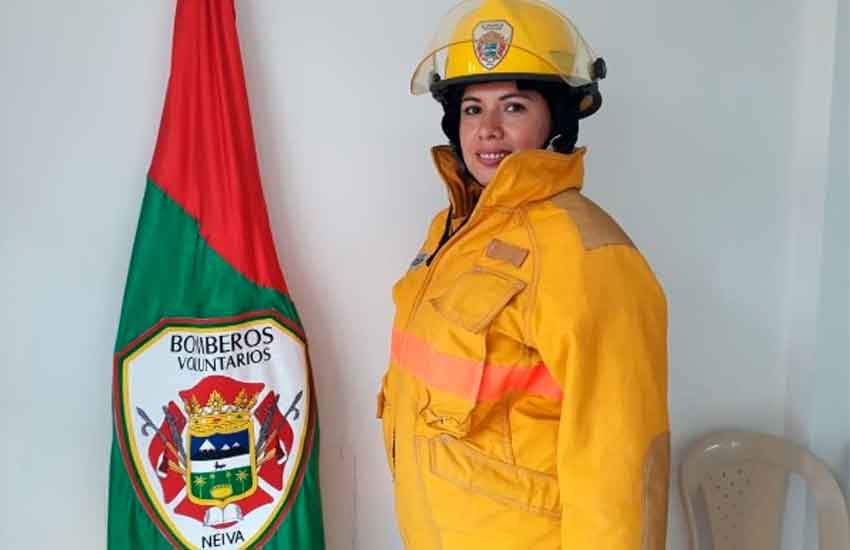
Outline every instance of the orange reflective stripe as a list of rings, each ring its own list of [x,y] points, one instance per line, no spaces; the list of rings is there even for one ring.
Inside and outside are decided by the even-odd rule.
[[[469,401],[475,402],[481,377],[482,366],[473,361],[453,357],[439,353],[424,341],[394,328],[392,338],[391,357],[400,367],[425,383],[433,387],[461,397]]]
[[[478,401],[491,400],[497,400],[510,391],[522,391],[526,393],[544,396],[557,400],[563,400],[563,391],[543,363],[539,363],[531,368],[485,365],[481,386],[478,397]]]
[[[559,400],[563,399],[563,391],[542,362],[532,367],[509,366],[484,364],[471,360],[454,357],[437,351],[425,341],[413,335],[393,328],[391,351],[391,359],[401,368],[428,385],[472,402],[495,400],[512,391],[519,391]]]

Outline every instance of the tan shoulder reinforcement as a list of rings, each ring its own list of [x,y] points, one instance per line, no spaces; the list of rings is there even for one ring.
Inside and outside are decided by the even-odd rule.
[[[668,505],[668,492],[670,460],[670,435],[668,431],[657,436],[650,445],[644,461],[642,496],[642,507],[641,550],[664,550],[666,538]]]
[[[569,189],[550,198],[552,203],[564,210],[577,227],[580,233],[585,249],[589,251],[608,245],[622,244],[634,247],[633,243],[629,237],[610,215],[592,201],[584,196],[576,189]]]

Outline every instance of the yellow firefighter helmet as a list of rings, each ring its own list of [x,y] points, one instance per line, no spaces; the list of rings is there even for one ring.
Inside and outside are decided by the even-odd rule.
[[[590,47],[569,19],[553,8],[538,0],[464,0],[457,5],[444,16],[425,56],[415,69],[410,85],[412,94],[434,93],[438,98],[441,91],[452,85],[499,80],[561,80],[584,95],[579,103],[579,116],[583,118],[595,112],[601,104],[597,81],[605,77],[606,69],[604,61],[596,57]]]

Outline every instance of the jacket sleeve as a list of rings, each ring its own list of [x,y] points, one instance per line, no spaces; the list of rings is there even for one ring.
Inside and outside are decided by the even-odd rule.
[[[530,320],[532,337],[542,359],[562,387],[564,395],[558,436],[557,463],[561,505],[562,548],[574,550],[663,550],[665,546],[669,468],[669,428],[667,410],[666,304],[664,295],[648,265],[638,251],[629,243],[602,246],[588,250],[581,246],[566,260],[562,254],[550,254],[541,260],[536,298]]]

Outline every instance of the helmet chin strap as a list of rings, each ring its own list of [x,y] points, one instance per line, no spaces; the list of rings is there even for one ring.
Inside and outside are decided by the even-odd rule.
[[[562,139],[563,135],[559,133],[550,137],[545,144],[544,149],[551,152],[559,152],[557,149],[557,145],[558,141]]]

